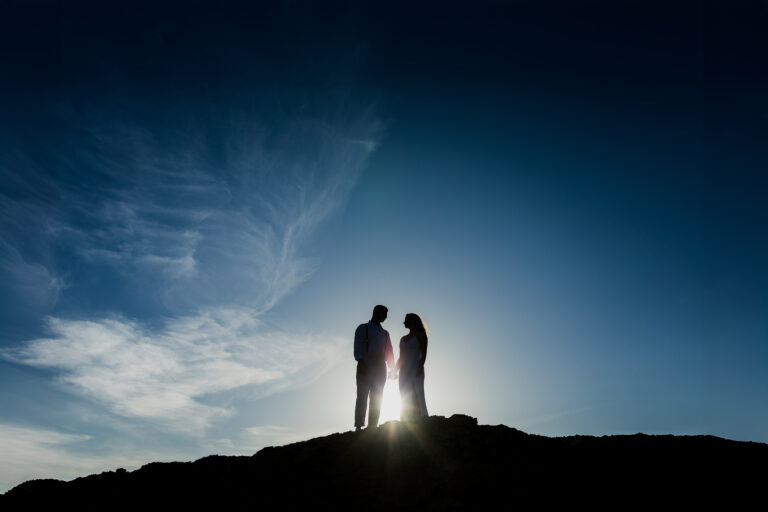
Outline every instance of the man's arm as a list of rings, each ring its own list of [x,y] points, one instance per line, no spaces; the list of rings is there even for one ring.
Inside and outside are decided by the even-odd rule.
[[[398,358],[395,364],[394,370],[395,372],[399,372],[402,362],[402,350],[400,350],[400,353]],[[404,336],[403,336],[400,341],[401,347],[402,345]]]
[[[384,331],[386,332],[385,347],[385,360],[390,368],[394,368],[395,364],[393,350],[391,340],[388,331]]]
[[[354,356],[355,360],[360,361],[364,358],[364,325],[359,325],[355,332],[354,341]]]

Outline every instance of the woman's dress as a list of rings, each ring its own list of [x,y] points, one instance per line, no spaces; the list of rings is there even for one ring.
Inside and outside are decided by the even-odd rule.
[[[410,338],[401,340],[399,347],[400,351],[399,387],[401,399],[401,420],[412,421],[428,415],[424,392],[424,372],[418,375],[421,350],[421,343],[418,337],[414,336]]]

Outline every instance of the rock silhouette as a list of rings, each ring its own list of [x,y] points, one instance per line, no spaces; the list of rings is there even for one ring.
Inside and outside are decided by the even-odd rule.
[[[154,510],[158,509],[293,510],[299,509],[362,510],[461,510],[580,505],[619,508],[641,505],[659,508],[720,504],[739,507],[762,497],[767,475],[768,444],[732,441],[710,436],[643,435],[547,437],[529,434],[504,426],[478,425],[475,418],[457,414],[449,418],[434,416],[415,424],[390,422],[370,431],[341,433],[279,447],[268,447],[251,456],[208,456],[193,462],[150,463],[133,472],[120,469],[69,481],[39,480],[24,482],[0,497],[0,506],[5,510],[39,510],[43,507],[88,510]]]

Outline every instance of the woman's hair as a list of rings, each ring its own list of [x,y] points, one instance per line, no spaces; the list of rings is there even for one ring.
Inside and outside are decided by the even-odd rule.
[[[409,326],[409,328],[413,329],[416,333],[418,338],[422,341],[427,341],[428,337],[428,332],[426,324],[422,320],[418,314],[412,313],[407,313],[405,319]]]

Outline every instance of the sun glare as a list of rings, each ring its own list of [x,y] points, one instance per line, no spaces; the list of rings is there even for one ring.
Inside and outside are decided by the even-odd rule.
[[[400,409],[401,405],[399,389],[397,380],[387,379],[383,392],[381,412],[380,415],[380,424],[388,421],[400,419]]]

